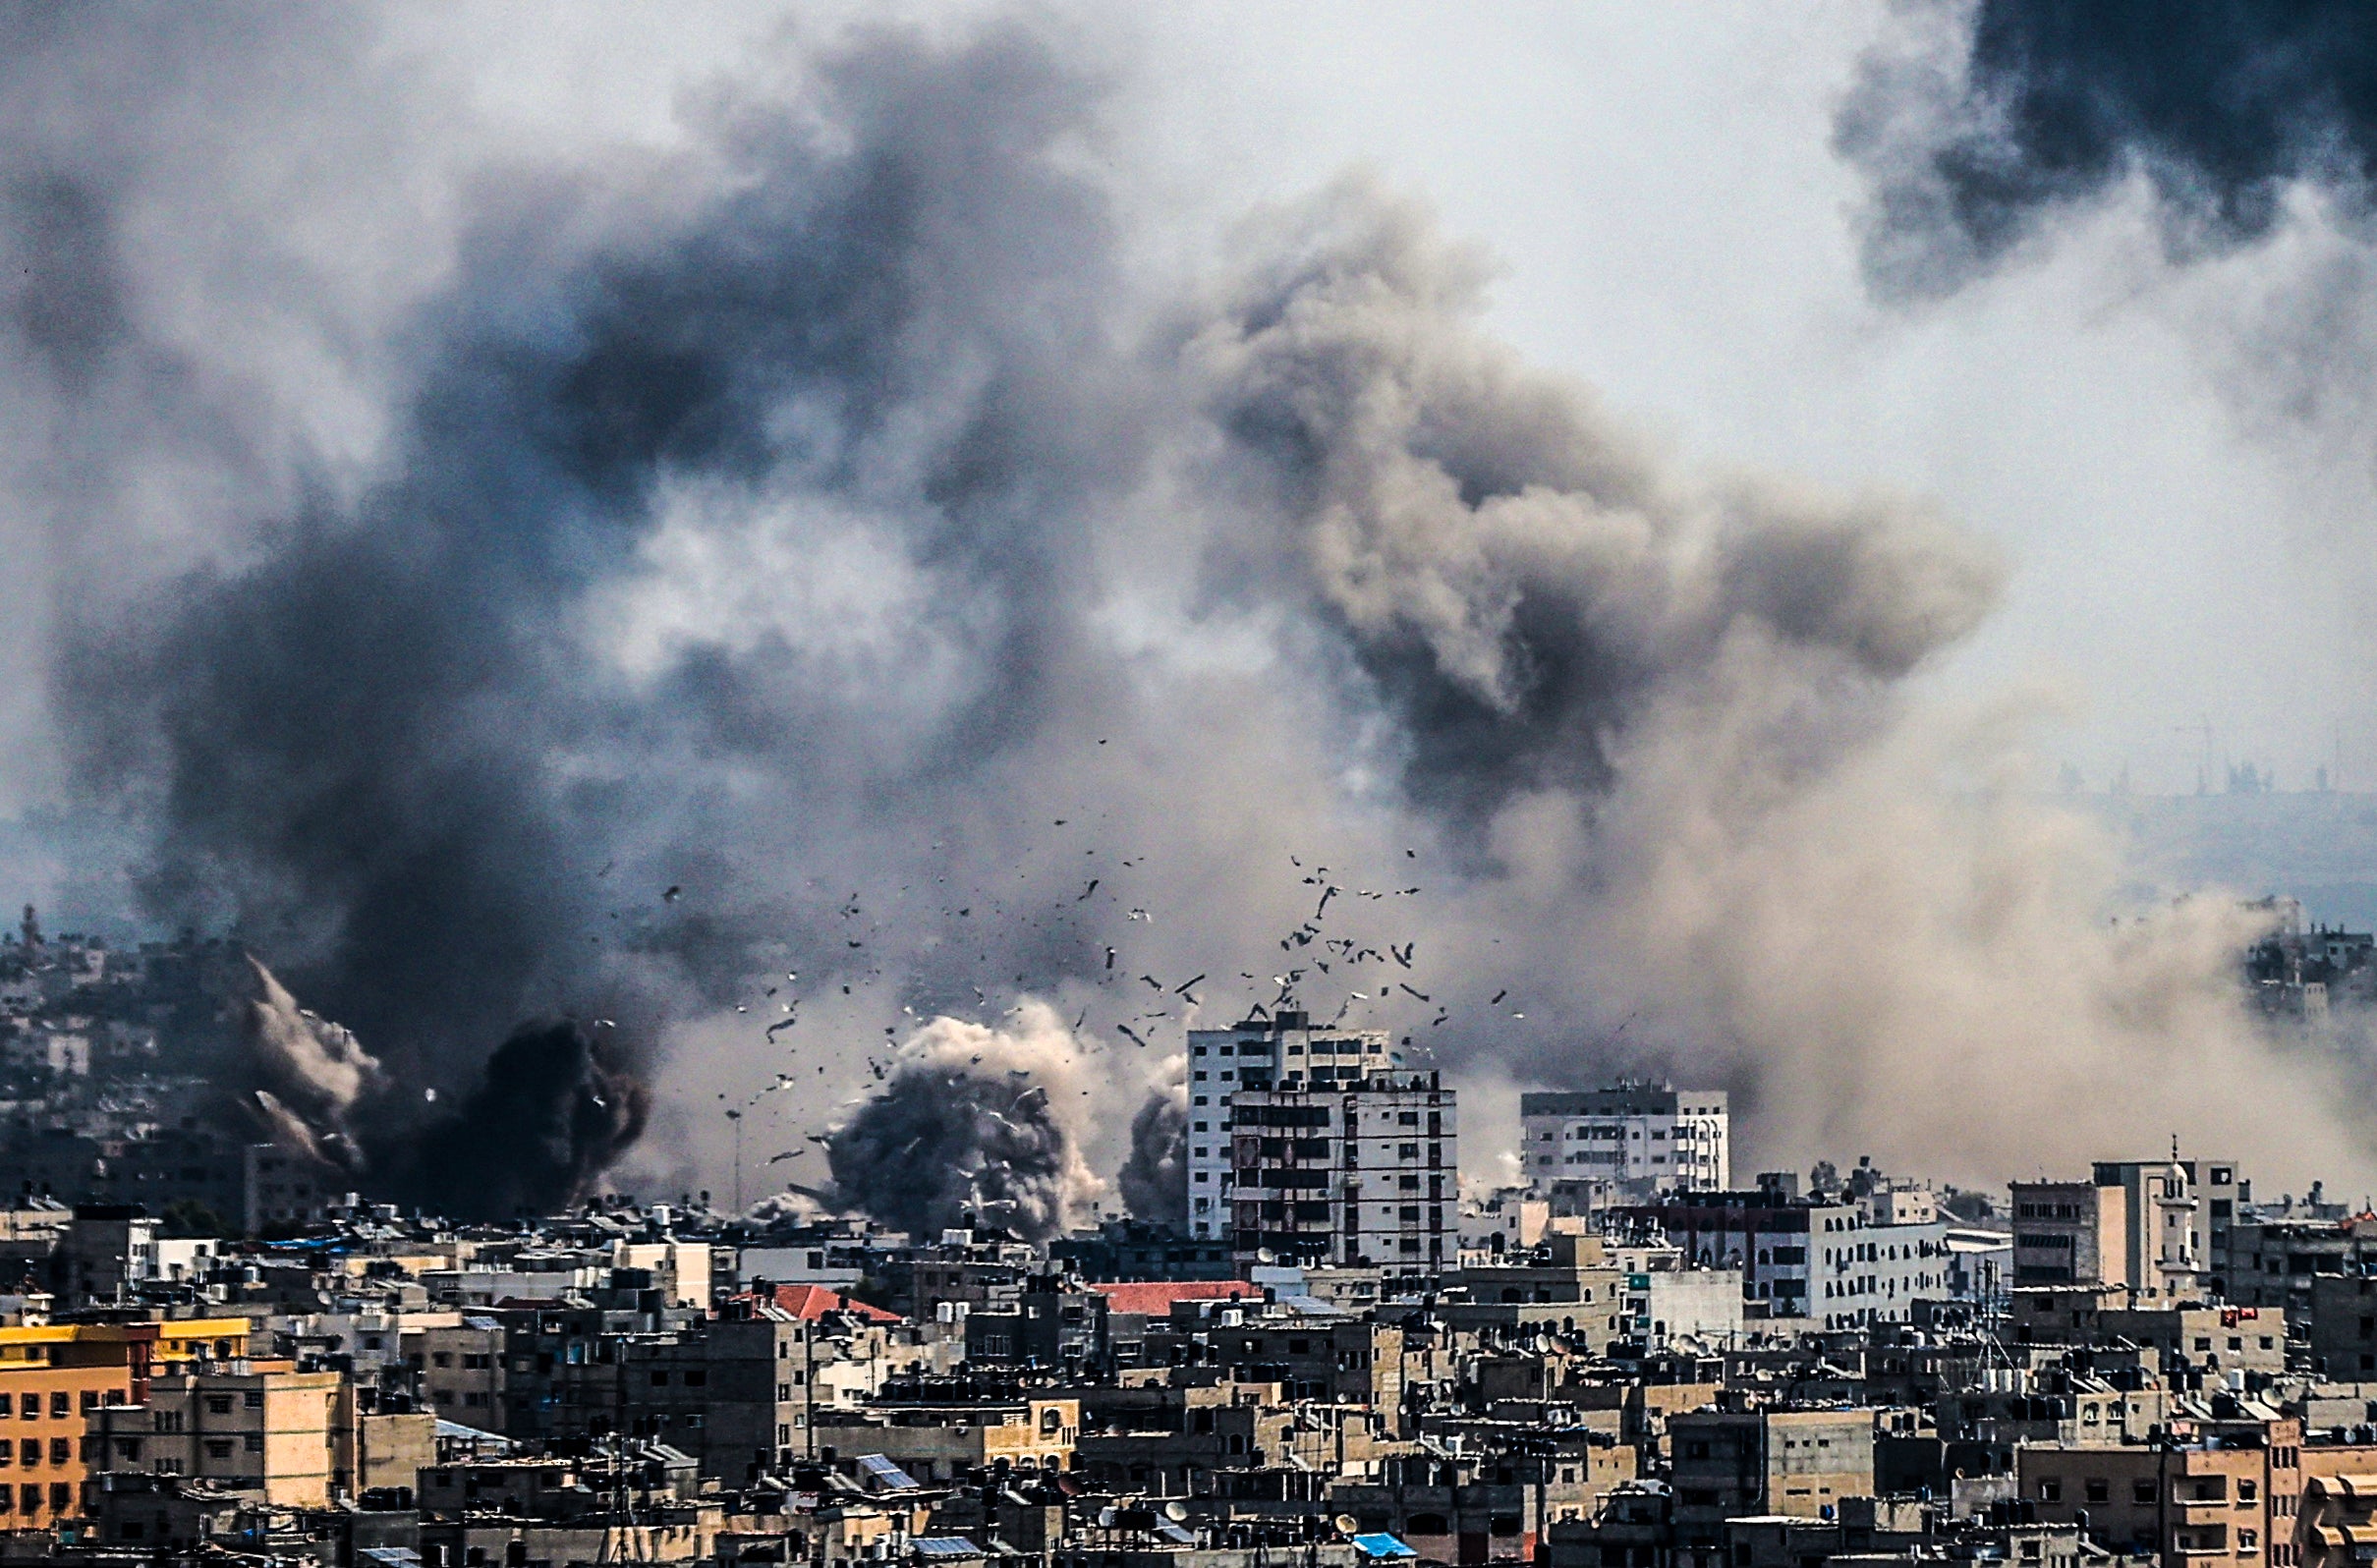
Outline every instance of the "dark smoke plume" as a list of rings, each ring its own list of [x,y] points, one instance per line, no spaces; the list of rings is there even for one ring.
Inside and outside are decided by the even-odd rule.
[[[487,1058],[479,1081],[457,1105],[405,1136],[380,1138],[394,1187],[433,1212],[468,1217],[500,1217],[551,1213],[587,1196],[596,1180],[642,1134],[650,1109],[644,1084],[608,1061],[604,1048],[573,1020],[543,1020],[521,1024]]]
[[[1026,1005],[1006,1028],[992,1030],[937,1019],[911,1040],[884,1088],[831,1136],[828,1146],[835,1200],[894,1228],[925,1239],[970,1220],[1010,1230],[1028,1241],[1047,1241],[1085,1217],[1101,1187],[1082,1160],[1078,1146],[1078,1100],[1084,1081],[1079,1054],[1058,1018],[1044,1006]]]
[[[250,958],[250,993],[239,1003],[243,1053],[237,1064],[252,1081],[246,1107],[286,1152],[341,1172],[373,1195],[459,1218],[503,1218],[553,1211],[587,1196],[598,1176],[641,1135],[649,1110],[649,1092],[578,1025],[563,1019],[523,1024],[496,1047],[465,1094],[440,1099],[434,1088],[398,1082],[342,1027],[302,1008],[269,971]]]
[[[1177,1222],[1188,1218],[1187,1174],[1188,1091],[1184,1081],[1153,1092],[1133,1116],[1129,1137],[1129,1154],[1117,1177],[1117,1193],[1127,1211],[1135,1217],[1161,1222]]]
[[[2053,216],[2140,177],[2151,185],[2173,252],[2186,254],[2263,238],[2281,220],[2292,186],[2315,184],[2356,218],[2368,216],[2377,169],[2377,15],[2352,0],[2168,5],[2148,0],[1981,0],[1972,8],[1918,7],[1909,44],[1870,55],[1836,126],[1837,144],[1874,182],[1865,258],[1875,282],[1893,294],[1944,294],[1992,266]]]

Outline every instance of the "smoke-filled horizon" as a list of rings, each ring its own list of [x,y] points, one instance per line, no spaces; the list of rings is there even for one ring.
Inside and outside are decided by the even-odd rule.
[[[990,1203],[1046,1231],[1121,1178],[1143,1206],[1160,1201],[1183,1025],[1285,1001],[1408,1037],[1407,1058],[1472,1083],[1576,1083],[1646,1066],[1736,1092],[1750,1163],[1854,1149],[1963,1180],[2023,1173],[2184,1139],[2293,1177],[2376,1169],[2338,1063],[2261,1037],[2233,983],[2248,919],[2218,896],[2128,921],[2123,866],[2101,831],[2013,788],[2025,703],[1954,712],[1909,689],[1991,615],[2009,563],[1920,497],[1692,467],[1484,330],[1487,265],[1411,195],[1356,175],[1250,215],[1197,265],[1148,262],[1114,200],[1109,125],[1130,109],[1108,67],[1031,21],[847,32],[710,85],[678,153],[530,164],[483,156],[449,187],[451,247],[411,252],[402,181],[325,196],[281,161],[287,124],[333,165],[422,138],[426,107],[370,77],[361,23],[232,12],[164,29],[21,10],[0,68],[8,155],[5,383],[34,420],[7,442],[5,484],[40,556],[47,708],[72,791],[146,835],[139,886],[156,915],[225,923],[392,1083],[463,1096],[496,1064],[550,1068],[615,1153],[609,1082],[586,1046],[495,1054],[526,1018],[595,1020],[654,1092],[655,1131],[629,1167],[721,1188],[726,1110],[784,1141],[744,1160],[909,1223]],[[181,74],[258,51],[288,63],[274,116],[227,109]],[[370,275],[322,262],[311,218],[398,242]],[[118,133],[83,102],[154,104]]]

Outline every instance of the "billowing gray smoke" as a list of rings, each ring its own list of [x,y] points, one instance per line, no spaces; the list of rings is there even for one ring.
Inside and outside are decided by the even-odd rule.
[[[994,1030],[948,1019],[934,1020],[908,1042],[885,1087],[830,1137],[828,1148],[836,1200],[896,1229],[930,1240],[948,1227],[977,1222],[1011,1231],[1030,1241],[1046,1241],[1085,1218],[1102,1188],[1082,1160],[1078,1143],[1085,1077],[1077,1047],[1055,1014],[1043,1004],[1027,1004],[1003,1027]]]
[[[2175,252],[2196,252],[2265,236],[2282,218],[2292,185],[2310,181],[2365,218],[2377,175],[2377,18],[2351,0],[2170,6],[2147,0],[1979,0],[1978,5],[1917,7],[1918,45],[1876,51],[1839,118],[1838,145],[1875,180],[1865,257],[1876,281],[1896,293],[1944,293],[1989,267],[2058,212],[2093,200],[2133,177],[2151,182]]]
[[[340,1113],[367,1170],[454,1202],[485,1127],[532,1127],[482,1209],[581,1188],[642,1124],[624,1070],[565,1028],[496,1039],[520,1017],[602,1015],[669,1052],[656,1112],[721,1169],[716,1103],[777,1120],[789,1164],[824,1089],[867,1083],[861,1043],[933,1017],[830,1144],[836,1196],[912,1230],[973,1212],[1036,1235],[1082,1216],[1098,1191],[1082,1149],[1109,1157],[1191,1017],[1282,995],[1412,1037],[1441,1063],[1565,1083],[1620,1065],[1596,1041],[1639,1010],[1626,1050],[1734,1087],[1777,1156],[1858,1146],[1980,1175],[2179,1131],[2295,1165],[2357,1149],[2342,1124],[2301,1128],[2299,1105],[2339,1102],[2314,1068],[2263,1053],[2224,985],[2233,929],[2210,901],[2152,927],[2103,924],[2121,868],[2089,832],[2000,788],[2018,723],[1909,714],[1901,689],[1987,615],[2003,566],[1918,502],[1690,472],[1481,330],[1484,268],[1412,202],[1354,181],[1253,220],[1209,278],[1145,271],[1099,171],[1120,98],[1047,31],[1000,20],[932,37],[860,28],[713,90],[666,155],[584,147],[533,170],[423,140],[446,116],[349,12],[263,39],[247,12],[181,13],[162,30],[51,10],[15,13],[0,54],[0,153],[24,178],[0,215],[2,493],[36,528],[45,690],[74,788],[150,829],[157,913],[227,922],[358,1047],[292,1036],[279,1083],[369,1059],[404,1093],[361,1094]],[[1143,1119],[1134,1202],[1170,1178],[1170,1109]],[[324,137],[320,188],[274,157],[297,125]],[[259,1084],[309,1128],[337,1094]],[[999,1032],[961,1022],[1042,996]],[[1974,1081],[2025,1087],[1975,1106]]]
[[[1129,1132],[1129,1155],[1117,1175],[1117,1193],[1130,1215],[1160,1222],[1176,1222],[1188,1218],[1187,1147],[1189,1096],[1185,1081],[1153,1092],[1133,1116]]]
[[[292,1155],[335,1168],[373,1193],[458,1218],[504,1218],[550,1212],[587,1196],[594,1181],[642,1133],[649,1107],[647,1090],[575,1022],[555,1019],[523,1024],[496,1047],[466,1093],[440,1101],[432,1089],[394,1082],[349,1031],[303,1008],[267,969],[249,958],[249,993],[238,1002],[242,1053],[231,1066],[255,1081],[247,1106],[270,1138]]]
[[[397,1121],[376,1121],[372,1131],[386,1165],[388,1190],[411,1197],[432,1213],[503,1218],[549,1213],[588,1195],[594,1184],[643,1133],[649,1111],[648,1092],[641,1081],[613,1065],[599,1042],[572,1019],[546,1019],[522,1023],[497,1045],[460,1103],[410,1128]]]

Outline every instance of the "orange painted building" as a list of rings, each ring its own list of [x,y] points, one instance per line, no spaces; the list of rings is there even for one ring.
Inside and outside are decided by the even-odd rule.
[[[88,1419],[101,1408],[144,1402],[152,1375],[205,1358],[245,1354],[251,1325],[245,1318],[148,1322],[0,1327],[0,1529],[44,1527],[60,1519],[80,1517],[93,1449]]]

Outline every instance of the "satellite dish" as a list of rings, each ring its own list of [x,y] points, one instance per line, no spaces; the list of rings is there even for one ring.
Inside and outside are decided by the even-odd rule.
[[[1332,1521],[1333,1528],[1341,1535],[1351,1537],[1358,1529],[1358,1522],[1355,1517],[1349,1514],[1338,1514]]]
[[[1268,1265],[1275,1263],[1276,1260],[1275,1254],[1270,1248],[1260,1248],[1255,1255],[1258,1263]]]
[[[1188,1517],[1188,1511],[1181,1502],[1175,1500],[1164,1503],[1161,1511],[1165,1519],[1174,1523],[1182,1522]]]
[[[1111,1507],[1101,1508],[1097,1518],[1097,1523],[1101,1528],[1111,1529],[1114,1525],[1117,1511]]]

